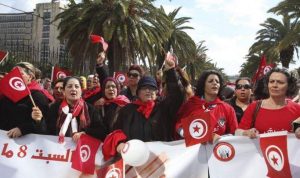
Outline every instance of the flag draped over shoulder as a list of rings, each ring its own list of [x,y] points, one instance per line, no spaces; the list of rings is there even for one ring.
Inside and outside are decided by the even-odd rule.
[[[64,78],[68,76],[71,76],[72,74],[72,72],[66,69],[61,68],[57,66],[53,66],[55,67],[52,67],[52,72],[51,81],[54,81],[60,78]]]
[[[292,178],[289,162],[288,156],[287,145],[287,132],[283,131],[283,132],[272,133],[262,134],[260,136],[260,147],[268,169],[268,176],[272,178]]]
[[[254,83],[258,80],[262,78],[262,76],[267,74],[267,72],[271,70],[273,67],[273,65],[267,65],[267,61],[265,56],[264,54],[261,58],[259,66],[255,74],[252,79],[252,83]]]
[[[0,91],[1,89],[0,93],[1,93],[5,96],[11,100],[16,103],[17,102],[30,94],[30,92],[28,88],[24,82],[20,71],[18,67],[16,67],[12,70],[6,75],[4,77],[0,82],[0,87],[1,85]]]

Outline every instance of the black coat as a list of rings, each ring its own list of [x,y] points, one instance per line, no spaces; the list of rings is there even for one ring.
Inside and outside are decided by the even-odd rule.
[[[178,78],[174,69],[171,69],[166,72],[166,76],[167,94],[165,98],[160,101],[156,101],[155,105],[148,119],[145,118],[144,115],[137,111],[138,106],[134,104],[129,104],[120,109],[114,129],[121,129],[128,137],[128,139],[139,139],[143,141],[169,141],[174,140],[175,131],[176,115],[177,112],[184,99],[184,90]]]
[[[49,109],[49,105],[48,100],[44,94],[43,94],[39,91],[31,91],[31,94],[34,101],[37,106],[41,110],[44,117],[43,117],[42,121],[38,123],[33,120],[31,116],[32,112],[32,109],[33,105],[29,96],[26,97],[19,101],[20,102],[15,103],[6,97],[1,98],[0,101],[0,129],[5,130],[9,130],[14,128],[17,127],[21,130],[22,134],[23,135],[31,133],[35,133],[40,134],[46,133],[45,117],[47,114]]]
[[[104,125],[102,120],[98,112],[91,104],[87,103],[89,116],[90,118],[90,125],[80,131],[82,131],[87,132],[85,133],[91,136],[92,136],[101,140],[104,140],[107,134],[107,129]],[[60,130],[60,128],[57,128],[57,121],[59,113],[59,108],[61,104],[61,102],[56,102],[50,105],[50,107],[49,112],[47,116],[47,121],[46,119],[48,134],[53,135],[58,135]],[[77,122],[80,123],[79,117],[77,117]],[[71,136],[67,134],[70,132],[68,132],[67,131],[66,136]]]

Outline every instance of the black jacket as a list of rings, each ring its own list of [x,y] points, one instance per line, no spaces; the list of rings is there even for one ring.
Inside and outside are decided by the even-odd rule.
[[[38,123],[33,120],[31,116],[33,104],[29,96],[26,97],[19,101],[20,102],[15,103],[6,97],[1,98],[0,101],[0,129],[5,130],[9,130],[14,128],[17,127],[21,130],[22,134],[23,135],[31,133],[43,134],[46,133],[45,117],[47,114],[49,109],[49,105],[48,100],[40,91],[31,91],[31,94],[34,101],[37,106],[42,112],[43,116],[42,121]]]
[[[156,101],[155,105],[148,119],[145,118],[144,115],[137,111],[138,106],[134,104],[129,104],[120,109],[114,129],[122,129],[129,139],[139,139],[143,141],[169,141],[174,140],[175,126],[176,120],[176,114],[179,108],[183,101],[184,97],[184,91],[182,86],[178,78],[174,69],[171,69],[166,72],[167,96],[160,101]]]
[[[82,130],[80,131],[83,131],[87,134],[94,137],[99,139],[103,141],[107,134],[107,130],[103,123],[103,122],[98,112],[93,106],[88,103],[87,102],[89,117],[90,115],[90,125]],[[56,102],[50,105],[50,107],[49,112],[47,116],[47,121],[46,119],[48,134],[53,135],[58,135],[60,130],[61,129],[56,127],[57,123],[59,108],[61,104],[61,102]],[[77,122],[80,123],[79,117],[77,117]],[[67,131],[66,136],[71,136],[67,134],[70,132],[68,132]]]

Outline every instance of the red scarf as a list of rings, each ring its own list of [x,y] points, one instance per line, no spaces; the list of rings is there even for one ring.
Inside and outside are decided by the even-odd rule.
[[[66,100],[64,99],[60,105],[58,113],[59,113],[57,121],[57,128],[60,129],[59,136],[59,143],[65,142],[64,141],[64,137],[70,123],[71,122],[71,123],[72,133],[76,133],[78,131],[82,130],[82,128],[86,128],[90,123],[90,119],[87,106],[83,99],[81,99],[75,104],[73,108],[69,108],[69,106]],[[79,115],[80,120],[79,127],[76,119]],[[71,121],[70,120],[65,121],[69,116],[71,119]]]
[[[89,98],[94,95],[95,95],[101,91],[101,88],[98,86],[94,87],[96,88],[90,89],[85,91],[83,95],[83,99],[85,100]]]
[[[142,101],[138,99],[134,101],[133,104],[135,104],[139,106],[137,110],[137,111],[141,113],[146,117],[144,118],[148,119],[155,105],[155,102],[151,100],[151,101],[146,102],[142,102]]]
[[[189,115],[196,110],[202,110],[209,111],[214,109],[217,105],[218,104],[222,102],[219,98],[217,98],[213,101],[209,102],[206,102],[205,99],[201,98],[198,96],[192,96],[187,102],[181,106],[178,112],[178,117],[181,118],[187,117]]]
[[[118,95],[116,98],[109,100],[105,100],[105,104],[107,105],[111,103],[114,103],[121,107],[122,107],[130,103],[130,101],[126,96],[122,95]]]
[[[46,90],[41,87],[36,81],[30,81],[32,82],[28,84],[27,87],[28,87],[30,91],[34,91],[34,90],[42,92],[47,98],[50,102],[53,102],[54,101],[54,97]]]

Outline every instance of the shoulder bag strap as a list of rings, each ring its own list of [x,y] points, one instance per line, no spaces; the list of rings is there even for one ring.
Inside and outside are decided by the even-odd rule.
[[[251,126],[250,128],[254,128],[254,127],[256,120],[257,115],[262,103],[262,100],[259,100],[256,104],[256,105],[255,109],[252,115],[252,119]]]

